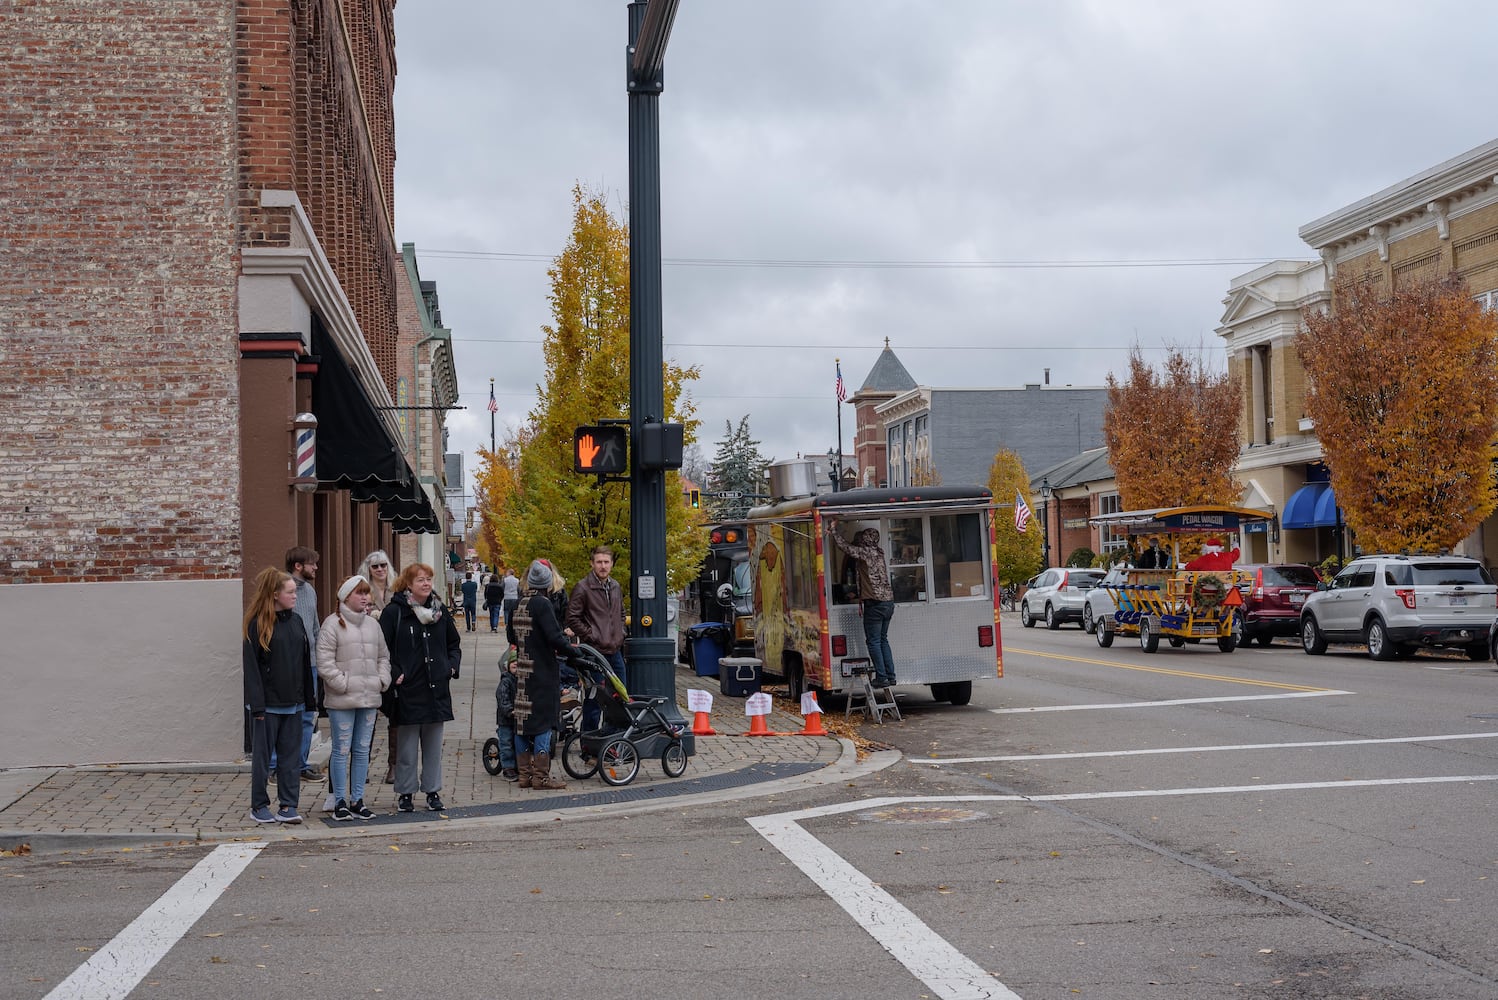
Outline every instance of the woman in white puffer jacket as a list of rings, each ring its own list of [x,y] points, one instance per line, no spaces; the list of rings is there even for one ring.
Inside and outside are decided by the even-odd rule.
[[[370,746],[381,695],[391,684],[390,659],[385,638],[376,618],[369,613],[371,586],[361,575],[347,579],[338,590],[340,609],[325,620],[318,635],[317,662],[332,731],[332,749],[329,765],[331,796],[335,801],[333,815],[334,820],[372,819],[375,814],[364,805],[363,796],[368,773]]]

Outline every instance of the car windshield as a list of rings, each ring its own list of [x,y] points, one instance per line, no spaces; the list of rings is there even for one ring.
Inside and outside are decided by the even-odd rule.
[[[1319,581],[1311,567],[1294,565],[1284,566],[1264,566],[1262,572],[1263,585],[1268,586],[1293,587],[1304,586],[1315,587]]]
[[[1434,586],[1455,585],[1484,585],[1494,583],[1484,567],[1477,563],[1459,562],[1450,563],[1428,563],[1418,564],[1413,567],[1413,584],[1418,585]]]

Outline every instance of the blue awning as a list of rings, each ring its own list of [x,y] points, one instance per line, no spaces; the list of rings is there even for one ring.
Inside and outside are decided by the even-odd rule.
[[[1287,529],[1304,529],[1333,526],[1338,523],[1336,498],[1329,483],[1311,483],[1299,489],[1286,501],[1281,518],[1281,527]]]

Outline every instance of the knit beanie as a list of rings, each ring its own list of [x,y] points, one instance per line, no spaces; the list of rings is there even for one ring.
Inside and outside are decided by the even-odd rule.
[[[346,602],[349,597],[361,583],[368,583],[362,575],[356,575],[347,579],[339,588],[337,594],[340,602]]]
[[[530,565],[526,579],[527,586],[533,589],[545,589],[549,587],[552,579],[552,572],[543,560],[537,559]]]

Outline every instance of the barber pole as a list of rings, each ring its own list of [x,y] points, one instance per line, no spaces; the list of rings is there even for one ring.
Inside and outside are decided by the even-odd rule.
[[[305,492],[313,492],[317,490],[316,465],[316,436],[317,418],[312,413],[298,413],[293,420],[293,429],[295,433],[294,474],[291,482],[296,489]]]

